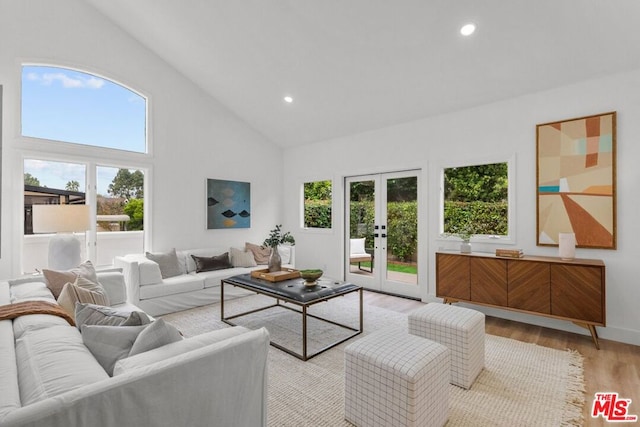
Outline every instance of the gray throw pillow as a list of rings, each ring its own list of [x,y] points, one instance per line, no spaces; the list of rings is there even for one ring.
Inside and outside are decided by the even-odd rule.
[[[84,303],[77,303],[75,307],[75,319],[78,330],[83,325],[96,325],[119,326],[135,326],[144,325],[150,323],[150,319],[144,312],[136,311],[131,312],[118,310],[114,308],[100,305]]]
[[[182,274],[176,252],[174,247],[172,250],[166,253],[154,253],[146,252],[145,257],[157,263],[159,266],[162,278],[164,279],[180,275]]]
[[[152,323],[139,334],[134,343],[128,356],[132,356],[136,354],[142,353],[183,339],[179,331],[173,326],[167,323],[162,319],[158,319]]]
[[[209,271],[219,270],[223,269],[232,268],[232,266],[229,260],[229,256],[228,252],[224,252],[226,253],[220,255],[209,257],[203,257],[192,255],[191,256],[195,262],[196,266],[196,273],[200,272]]]
[[[81,331],[83,342],[99,363],[110,376],[112,376],[114,367],[117,361],[128,356],[132,347],[138,336],[148,325],[136,326],[116,326],[94,325],[82,325]]]

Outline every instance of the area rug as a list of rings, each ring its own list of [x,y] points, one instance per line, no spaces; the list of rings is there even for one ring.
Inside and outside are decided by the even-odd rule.
[[[485,367],[469,391],[450,385],[450,408],[448,426],[577,426],[583,423],[582,410],[584,402],[583,357],[575,351],[561,351],[501,337],[486,335]],[[344,347],[358,338],[358,336],[305,362],[272,347],[269,351],[269,366],[268,425],[272,427],[281,426],[351,426],[344,419],[343,403],[344,397]],[[238,323],[251,327],[265,325],[270,332],[272,340],[294,347],[300,343],[300,315],[291,311],[275,308],[238,319]],[[186,337],[229,326],[220,321],[220,305],[214,304],[164,316],[162,318],[178,327]],[[357,296],[353,294],[314,306],[310,312],[339,322],[357,326]],[[384,327],[406,325],[407,315],[365,304],[364,309],[364,335]],[[309,329],[311,352],[337,339],[349,331],[310,320]],[[272,300],[256,295],[225,302],[225,315],[268,305]]]

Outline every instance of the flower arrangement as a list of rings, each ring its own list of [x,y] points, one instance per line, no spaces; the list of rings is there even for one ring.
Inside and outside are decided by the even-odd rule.
[[[274,248],[281,244],[286,243],[293,245],[295,245],[295,240],[293,236],[290,232],[283,233],[281,230],[282,225],[276,225],[275,228],[270,231],[269,237],[264,240],[263,246],[268,247]]]

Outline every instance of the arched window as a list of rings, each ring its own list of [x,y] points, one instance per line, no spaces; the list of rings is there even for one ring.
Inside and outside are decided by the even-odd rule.
[[[130,89],[104,78],[66,68],[34,65],[23,65],[22,70],[22,136],[143,153],[147,152],[146,135],[146,119],[147,103],[145,98]]]
[[[33,204],[85,204],[90,206],[90,230],[80,232],[77,237],[85,242],[82,257],[93,261],[95,265],[110,265],[114,256],[144,251],[144,221],[145,177],[151,166],[148,161],[140,160],[147,152],[147,99],[139,94],[106,78],[66,68],[25,64],[22,68],[22,99],[21,110],[24,153],[24,247],[22,267],[24,273],[47,267],[46,246],[51,234],[34,234]],[[87,146],[80,151],[78,144]]]

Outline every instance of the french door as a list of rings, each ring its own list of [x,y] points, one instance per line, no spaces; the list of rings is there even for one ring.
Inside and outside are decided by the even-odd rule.
[[[419,171],[408,171],[359,176],[345,178],[345,255],[345,276],[346,280],[371,290],[419,298],[418,273],[418,193]]]

